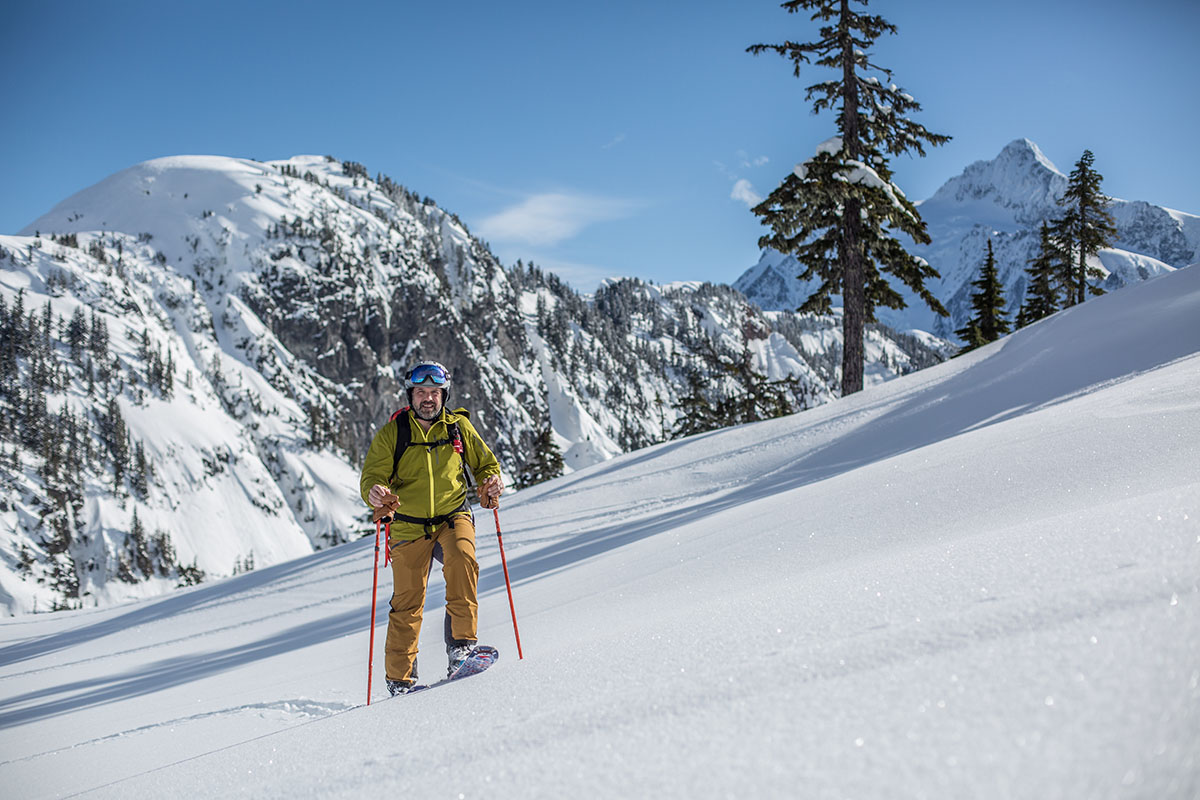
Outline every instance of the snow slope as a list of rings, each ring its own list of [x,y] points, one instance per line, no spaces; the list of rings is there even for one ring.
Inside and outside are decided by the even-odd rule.
[[[372,549],[369,538],[163,598],[116,607],[0,621],[0,781],[9,797],[89,796],[355,797],[398,793],[419,797],[697,796],[1068,798],[1195,798],[1200,791],[1200,278],[1191,266],[1066,311],[970,354],[797,415],[664,444],[624,455],[533,488],[507,501],[501,516],[526,658],[517,661],[491,518],[480,516],[481,638],[500,647],[503,659],[485,675],[407,698],[384,700],[380,636],[372,706],[364,707]],[[440,624],[429,624],[421,639],[426,677],[441,669]],[[433,621],[444,597],[436,578],[429,597]]]

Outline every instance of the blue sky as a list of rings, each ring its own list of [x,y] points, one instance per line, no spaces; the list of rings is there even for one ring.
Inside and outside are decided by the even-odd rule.
[[[0,4],[0,91],[6,110],[0,129],[0,232],[15,233],[67,196],[137,162],[173,154],[217,154],[266,160],[311,153],[358,161],[457,213],[507,264],[530,259],[587,291],[606,275],[729,282],[757,261],[761,226],[747,208],[835,132],[830,115],[812,116],[803,88],[830,75],[811,66],[797,80],[780,57],[745,53],[751,43],[815,40],[817,27],[802,14],[787,14],[775,0],[651,0],[487,2],[156,2],[25,0]],[[1086,147],[1095,153],[1107,193],[1200,214],[1200,107],[1192,65],[1200,4],[1189,0],[1006,0],[1002,3],[877,0],[868,9],[899,26],[898,36],[882,38],[873,54],[925,108],[914,118],[954,140],[923,158],[894,159],[896,181],[912,199],[922,200],[973,161],[993,158],[1011,139],[1030,137],[1065,173]]]

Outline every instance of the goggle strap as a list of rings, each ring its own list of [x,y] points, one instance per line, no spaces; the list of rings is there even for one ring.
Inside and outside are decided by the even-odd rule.
[[[429,382],[439,386],[443,385],[448,382],[448,375],[445,370],[435,365],[420,365],[409,372],[407,377],[408,383],[415,386]]]

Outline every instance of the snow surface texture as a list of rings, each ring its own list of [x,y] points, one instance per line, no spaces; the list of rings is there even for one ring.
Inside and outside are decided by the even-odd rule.
[[[971,314],[970,296],[986,254],[988,240],[992,241],[1010,321],[1014,319],[1025,297],[1027,264],[1038,252],[1040,224],[1064,213],[1058,202],[1069,180],[1030,139],[1019,139],[1008,144],[994,160],[974,163],[917,206],[932,240],[930,245],[911,246],[909,251],[930,263],[942,276],[926,286],[950,310],[951,318],[937,318],[917,296],[896,281],[892,283],[909,304],[903,309],[877,308],[878,319],[894,329],[927,331],[952,340]],[[1115,200],[1111,210],[1118,229],[1117,241],[1089,261],[1106,276],[1101,286],[1109,291],[1200,261],[1200,217],[1138,201]],[[794,258],[768,249],[758,263],[735,280],[734,287],[763,309],[796,309],[819,286],[819,281],[800,282],[797,277],[803,269]],[[835,139],[818,147],[819,154],[841,146]]]
[[[373,705],[364,703],[372,552],[370,538],[162,598],[109,608],[0,620],[0,781],[7,797],[349,797],[776,796],[883,798],[1195,798],[1200,792],[1200,273],[1193,266],[1085,303],[965,356],[794,416],[675,441],[616,458],[520,493],[500,513],[526,658],[517,660],[491,517],[480,515],[481,640],[499,646],[504,657],[486,674],[410,697],[383,700],[382,637],[388,578],[382,580]],[[441,668],[440,624],[429,624],[421,636],[425,669]],[[430,619],[438,622],[444,592],[435,578],[429,595]]]

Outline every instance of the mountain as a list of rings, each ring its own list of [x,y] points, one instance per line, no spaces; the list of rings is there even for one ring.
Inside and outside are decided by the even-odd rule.
[[[391,183],[370,183],[359,165],[309,156],[272,164],[211,156],[158,159],[125,170],[63,202],[17,237],[0,237],[6,346],[2,397],[11,414],[3,529],[7,557],[0,571],[0,605],[21,611],[108,602],[290,558],[353,537],[363,527],[355,464],[374,430],[398,405],[401,366],[416,357],[433,357],[462,366],[456,399],[471,405],[498,448],[513,456],[528,447],[539,400],[526,377],[533,371],[522,318],[499,264],[448,214]]]
[[[415,695],[385,700],[381,651],[389,578],[380,576],[372,704],[365,708],[373,552],[370,538],[166,596],[113,607],[0,620],[0,781],[9,796],[328,798],[387,797],[551,797],[1058,798],[1194,798],[1200,795],[1200,527],[1200,267],[1157,277],[1066,310],[962,357],[795,415],[698,435],[625,454],[520,492],[499,511],[524,655],[518,660],[496,538],[480,536],[480,636],[501,650],[500,662],[482,675]],[[443,582],[434,575],[420,647],[423,674],[441,667]]]
[[[355,162],[313,155],[271,162],[208,156],[177,156],[135,165],[67,199],[15,236],[0,236],[0,603],[10,613],[107,604],[261,567],[358,537],[365,527],[357,483],[359,464],[375,430],[403,403],[402,373],[418,357],[440,360],[455,372],[452,405],[464,405],[500,459],[511,485],[538,456],[534,444],[548,428],[570,471],[673,437],[683,424],[699,430],[754,417],[755,404],[739,400],[748,370],[762,376],[779,413],[824,403],[837,395],[840,336],[835,321],[758,310],[731,288],[690,283],[659,287],[634,279],[613,281],[585,297],[534,265],[504,267],[452,212]],[[945,343],[878,328],[871,333],[870,379],[879,382],[941,360]],[[684,402],[712,410],[711,418],[692,420]]]
[[[942,277],[928,286],[950,312],[950,319],[937,317],[907,289],[900,289],[909,306],[900,310],[878,309],[879,320],[898,330],[923,330],[951,340],[970,316],[971,281],[976,279],[991,239],[1011,320],[1025,298],[1025,268],[1038,249],[1040,224],[1063,211],[1057,204],[1067,185],[1067,178],[1029,139],[1019,139],[1008,144],[994,160],[973,163],[918,206],[932,241],[928,246],[911,246],[911,252],[928,260]],[[1114,247],[1102,250],[1092,261],[1105,275],[1102,285],[1108,292],[1200,261],[1200,217],[1138,201],[1115,200],[1111,210],[1119,231]],[[766,250],[759,263],[742,274],[732,285],[765,310],[798,308],[817,285],[807,286],[796,278],[802,270],[793,257]]]

